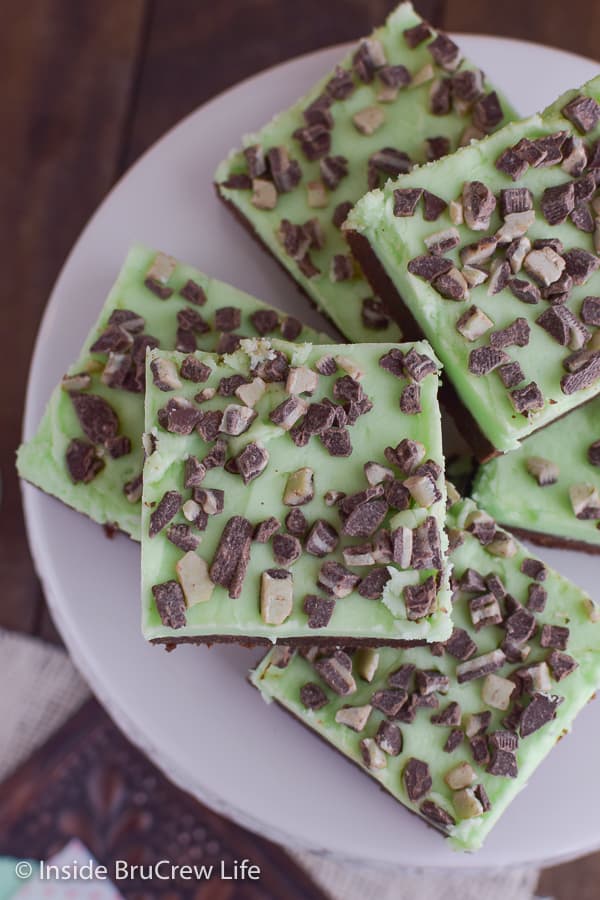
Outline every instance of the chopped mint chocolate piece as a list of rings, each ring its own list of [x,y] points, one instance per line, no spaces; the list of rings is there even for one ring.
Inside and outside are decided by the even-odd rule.
[[[329,623],[335,607],[335,600],[331,598],[325,598],[312,595],[307,595],[304,600],[303,609],[308,617],[308,627],[313,629],[326,627]]]
[[[421,198],[423,191],[419,188],[414,189],[399,189],[394,192],[394,215],[399,216],[410,216],[414,215],[417,204]]]
[[[96,447],[91,443],[78,438],[75,438],[70,441],[65,454],[65,463],[70,477],[75,484],[80,483],[88,484],[103,470],[105,463],[98,455]]]
[[[582,95],[578,95],[571,100],[562,108],[562,112],[565,117],[571,121],[582,134],[586,134],[593,130],[600,120],[600,104],[592,97]]]
[[[185,626],[186,622],[186,611],[184,595],[181,587],[178,582],[173,580],[162,584],[154,585],[152,589],[154,599],[160,619],[164,626],[173,629],[179,629]]]
[[[307,683],[301,687],[299,696],[302,704],[305,708],[312,710],[318,710],[327,704],[328,700],[327,696],[322,688],[318,685],[314,683]]]

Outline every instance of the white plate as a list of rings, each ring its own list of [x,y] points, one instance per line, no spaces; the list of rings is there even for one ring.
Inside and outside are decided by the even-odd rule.
[[[145,644],[139,630],[139,548],[122,536],[107,541],[99,527],[26,485],[24,495],[31,548],[55,620],[78,667],[121,728],[177,783],[217,810],[272,839],[348,859],[400,866],[473,867],[565,858],[600,847],[599,784],[596,753],[600,742],[600,709],[587,708],[581,716],[574,734],[562,742],[499,824],[482,851],[472,857],[451,852],[440,837],[392,800],[346,761],[277,708],[269,708],[244,680],[255,655],[234,646],[209,648],[184,647],[171,654]],[[296,98],[335,63],[344,48],[337,47],[297,59],[248,80],[196,111],[151,149],[122,180],[98,209],[76,244],[56,284],[42,324],[31,369],[25,421],[25,436],[32,436],[52,387],[75,355],[110,286],[130,244],[137,239],[167,251],[319,325],[318,319],[284,276],[216,200],[210,180],[215,167],[244,131],[253,130]],[[595,63],[555,50],[525,43],[465,35],[461,45],[513,99],[524,114],[543,106],[564,90],[596,75]],[[591,590],[596,562],[585,556],[564,552],[544,552],[547,560]]]

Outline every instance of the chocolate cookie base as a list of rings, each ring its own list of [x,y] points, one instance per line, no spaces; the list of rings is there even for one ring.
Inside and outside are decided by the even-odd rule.
[[[507,525],[505,527],[513,534],[521,539],[529,541],[539,546],[560,549],[573,550],[586,553],[592,555],[600,555],[600,545],[591,544],[584,541],[558,536]]]
[[[274,645],[295,647],[299,648],[316,646],[335,649],[341,646],[353,648],[364,647],[371,647],[375,648],[389,646],[401,648],[408,648],[425,645],[427,641],[411,641],[405,640],[340,637],[318,635],[314,637],[289,638],[277,639],[274,642],[266,638],[259,637],[255,638],[231,635],[208,635],[195,637],[187,636],[171,638],[155,638],[148,641],[154,645],[164,645],[167,651],[171,651],[181,644],[205,645],[210,646],[214,644],[237,644],[247,649],[263,646],[271,649]]]
[[[127,532],[116,523],[110,522],[99,522],[84,511],[75,507],[68,503],[60,497],[45,490],[38,485],[23,477],[19,476],[21,482],[28,485],[63,506],[84,517],[87,521],[92,522],[104,531],[105,538],[111,540],[120,533],[130,540],[139,545],[140,541]]]

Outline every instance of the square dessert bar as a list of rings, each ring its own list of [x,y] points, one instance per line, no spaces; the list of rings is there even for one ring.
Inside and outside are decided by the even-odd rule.
[[[507,102],[492,89],[481,72],[464,60],[459,49],[447,35],[435,31],[416,14],[410,3],[402,3],[390,16],[384,26],[362,41],[304,97],[256,133],[243,138],[244,150],[235,152],[220,165],[214,177],[221,199],[350,341],[398,340],[399,332],[364,279],[349,252],[340,229],[350,208],[366,191],[426,160],[436,159],[475,137],[481,137],[516,115]]]
[[[193,352],[197,347],[218,352],[229,352],[237,347],[241,336],[269,335],[289,339],[324,341],[325,337],[302,325],[296,318],[274,310],[241,291],[211,278],[163,253],[139,245],[131,249],[121,271],[78,358],[54,390],[36,435],[19,449],[17,463],[20,476],[98,522],[117,528],[140,540],[141,484],[143,453],[145,357],[148,346]]]
[[[453,566],[453,633],[447,642],[401,650],[393,648],[325,651],[317,647],[294,652],[281,646],[268,653],[251,677],[267,701],[275,700],[367,772],[404,805],[448,836],[455,849],[475,850],[557,741],[570,729],[575,717],[600,685],[600,627],[597,611],[586,594],[536,559],[470,500],[456,501],[449,511],[450,560]]]
[[[243,341],[240,351],[223,357],[201,352],[189,356],[151,351],[148,361],[142,537],[143,633],[148,640],[165,643],[226,641],[378,644],[411,640],[443,640],[451,630],[445,531],[445,490],[438,391],[438,364],[427,343],[314,346],[258,339]]]
[[[600,398],[585,404],[526,440],[517,451],[494,459],[480,468],[476,476],[473,492],[475,499],[499,521],[538,544],[582,550],[600,554]]]
[[[568,92],[542,114],[505,126],[502,130],[448,158],[423,167],[365,196],[349,216],[347,236],[366,273],[409,338],[427,336],[444,366],[443,402],[458,421],[482,461],[499,451],[514,450],[523,438],[600,392],[600,299],[600,227],[595,223],[600,207],[600,126],[600,77],[577,91]]]

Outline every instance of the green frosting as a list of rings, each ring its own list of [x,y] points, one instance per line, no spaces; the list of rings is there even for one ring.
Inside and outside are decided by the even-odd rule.
[[[593,400],[526,440],[518,451],[496,458],[478,470],[474,486],[474,498],[502,523],[510,526],[600,546],[598,518],[585,519],[575,516],[569,490],[574,485],[588,485],[600,494],[600,467],[591,463],[588,454],[590,446],[600,440],[600,400]],[[535,476],[527,469],[527,461],[533,457],[539,457],[558,466],[558,477],[554,483],[541,486]]]
[[[341,533],[342,521],[336,504],[327,505],[325,495],[331,491],[352,495],[369,487],[363,465],[371,461],[388,466],[398,482],[406,479],[400,468],[388,462],[384,450],[408,439],[423,444],[421,463],[431,460],[443,470],[440,417],[437,396],[439,378],[436,367],[420,381],[422,413],[411,414],[399,411],[399,396],[409,382],[381,367],[378,362],[384,353],[418,352],[432,360],[429,344],[385,346],[380,344],[319,346],[248,340],[236,354],[221,358],[202,352],[195,356],[212,369],[208,380],[198,385],[183,379],[172,393],[161,390],[147,377],[146,430],[154,435],[155,449],[145,462],[142,528],[143,630],[146,639],[200,638],[213,635],[269,639],[333,637],[349,640],[363,638],[378,641],[416,639],[443,640],[451,631],[447,572],[420,568],[412,556],[406,569],[392,563],[388,568],[391,576],[380,599],[368,599],[360,594],[360,585],[336,601],[330,622],[323,627],[309,627],[304,605],[307,594],[326,599],[326,593],[317,584],[322,565],[330,562],[344,564],[343,549],[350,545],[372,545],[375,535],[349,537]],[[291,508],[282,500],[290,474],[308,467],[314,474],[314,498],[298,508],[304,513],[309,531],[317,520],[326,520],[341,536],[337,547],[321,557],[305,552],[292,564],[283,567],[275,561],[273,542],[253,542],[240,596],[231,598],[226,587],[209,585],[210,598],[189,606],[175,629],[156,607],[152,587],[179,580],[176,567],[185,554],[167,538],[168,526],[150,538],[151,517],[166,492],[178,491],[184,504],[194,493],[184,487],[185,459],[191,455],[202,461],[213,445],[194,432],[188,436],[172,433],[159,425],[159,413],[174,397],[189,401],[197,410],[222,410],[230,403],[243,404],[242,398],[217,395],[199,405],[193,401],[199,390],[217,390],[221,379],[239,373],[249,378],[250,369],[275,352],[283,353],[293,368],[312,369],[323,357],[336,358],[339,367],[332,375],[321,374],[314,394],[302,394],[303,400],[342,403],[336,384],[357,365],[362,389],[374,406],[346,428],[353,448],[350,456],[332,456],[316,434],[303,446],[297,446],[288,432],[273,423],[269,415],[287,396],[285,382],[270,382],[254,408],[257,415],[247,431],[234,438],[222,433],[219,437],[227,440],[227,458],[238,456],[245,446],[256,443],[268,451],[268,464],[261,474],[245,485],[241,477],[220,467],[210,468],[199,487],[224,491],[224,511],[209,517],[204,531],[191,530],[201,541],[196,553],[210,567],[225,528],[232,516],[242,516],[254,526],[274,516],[281,522],[280,534],[286,532],[285,519]],[[446,543],[444,531],[445,495],[443,475],[436,476],[437,496],[428,506],[408,497],[406,510],[398,512],[391,506],[378,528],[415,527],[432,518],[443,559]],[[284,567],[293,574],[293,605],[282,624],[269,624],[261,614],[261,586],[264,571]],[[425,582],[432,574],[439,584],[430,615],[408,620],[403,587]],[[362,579],[377,567],[385,571],[390,558],[356,566],[347,563],[348,570]],[[165,354],[150,352],[149,364],[168,359],[179,371],[183,358],[180,354]],[[171,523],[186,525],[185,509],[178,510]]]
[[[334,255],[348,255],[348,247],[339,228],[332,223],[333,210],[342,202],[355,203],[368,189],[368,163],[371,155],[383,148],[394,148],[407,154],[414,164],[427,160],[425,139],[442,136],[448,139],[452,149],[456,148],[471,121],[469,108],[459,112],[451,106],[447,115],[434,115],[430,110],[430,92],[434,81],[448,77],[448,72],[434,64],[429,80],[400,89],[393,102],[377,102],[384,83],[377,77],[365,84],[354,75],[355,89],[347,99],[334,101],[329,109],[334,119],[329,155],[346,157],[349,172],[333,190],[328,191],[324,208],[309,207],[307,200],[307,184],[321,179],[319,161],[308,161],[292,133],[306,124],[302,112],[323,92],[333,72],[318,82],[308,94],[256,133],[243,137],[244,147],[259,144],[267,151],[274,147],[285,147],[292,158],[297,159],[302,170],[302,180],[294,190],[280,195],[273,210],[260,210],[251,203],[252,190],[231,189],[223,184],[231,175],[248,171],[242,152],[235,152],[219,166],[215,176],[221,195],[243,215],[269,250],[297,281],[307,294],[350,341],[397,340],[400,332],[394,323],[381,328],[366,327],[362,314],[362,301],[372,295],[372,291],[357,271],[352,279],[336,282],[330,279],[330,266]],[[430,38],[411,50],[403,32],[423,22],[409,3],[402,3],[373,35],[383,46],[388,64],[405,66],[413,77],[435,62],[427,48]],[[281,222],[285,219],[297,226],[316,218],[320,223],[325,240],[322,249],[311,249],[310,258],[320,272],[308,278],[283,248],[277,234]],[[357,112],[374,105],[385,114],[385,122],[371,136],[359,133],[351,120]],[[339,62],[342,69],[351,70],[354,50]],[[509,103],[502,97],[505,118],[509,120],[516,115]],[[473,67],[465,61],[460,70]]]
[[[600,98],[600,79],[596,79],[579,90],[567,93],[541,115],[507,125],[495,134],[456,152],[453,156],[417,169],[386,185],[383,190],[370,192],[356,205],[346,224],[365,236],[425,336],[430,340],[461,400],[494,447],[502,451],[516,449],[522,438],[598,393],[600,382],[566,396],[560,383],[565,371],[563,363],[573,350],[562,345],[535,321],[550,306],[545,300],[532,304],[520,301],[507,287],[490,297],[487,282],[470,289],[470,299],[455,301],[444,299],[429,283],[406,269],[410,260],[427,252],[424,238],[453,226],[448,209],[434,222],[426,222],[421,202],[412,217],[396,217],[393,212],[395,188],[423,187],[448,202],[460,199],[465,182],[482,181],[498,198],[500,190],[516,186],[529,188],[533,193],[536,218],[526,235],[532,243],[538,239],[559,239],[566,249],[581,248],[595,254],[593,235],[579,230],[570,219],[550,227],[539,209],[544,189],[567,182],[570,177],[561,165],[528,169],[516,183],[494,165],[502,152],[524,138],[533,140],[562,130],[580,136],[559,110],[577,94]],[[526,414],[517,413],[497,370],[478,377],[468,370],[469,352],[489,344],[491,331],[471,342],[457,331],[457,322],[472,303],[492,320],[494,331],[505,328],[517,318],[525,318],[530,326],[529,345],[505,347],[510,360],[520,363],[525,378],[517,385],[519,389],[534,380],[544,397],[543,408]],[[464,224],[456,226],[460,236],[460,244],[445,255],[461,267],[459,252],[462,247],[494,234],[502,223],[498,203],[488,230],[472,231]],[[575,285],[566,305],[578,317],[584,296],[600,294],[600,269],[583,284]],[[600,136],[600,126],[585,136],[588,144]],[[516,276],[528,281],[524,268]],[[503,259],[501,251],[494,258]]]
[[[541,646],[540,635],[543,624],[570,628],[566,652],[579,666],[558,682],[553,675],[547,695],[563,698],[554,718],[526,737],[519,737],[516,755],[519,776],[511,778],[492,774],[474,760],[466,737],[451,753],[443,751],[451,727],[435,725],[429,720],[453,701],[459,704],[462,716],[459,728],[466,728],[469,716],[489,709],[492,714],[487,735],[502,729],[507,712],[488,707],[482,698],[482,678],[459,684],[455,673],[461,663],[447,652],[440,656],[428,647],[401,650],[381,648],[375,674],[369,684],[364,677],[364,661],[358,652],[354,655],[352,671],[357,690],[343,697],[333,692],[319,676],[310,660],[316,655],[297,653],[287,665],[278,647],[263,659],[251,677],[267,701],[276,700],[371,775],[401,803],[422,816],[422,801],[431,800],[455,820],[446,830],[451,844],[457,850],[476,850],[518,792],[525,787],[538,765],[561,737],[570,730],[574,719],[600,685],[600,626],[593,615],[590,600],[580,589],[550,569],[542,583],[547,592],[545,611],[536,614],[539,629],[530,640],[531,651],[525,663],[503,665],[496,673],[505,679],[520,668],[546,660],[552,651]],[[374,707],[364,728],[358,733],[334,719],[342,707],[369,705],[374,692],[388,687],[388,676],[405,663],[422,670],[437,670],[450,678],[447,694],[439,694],[439,709],[418,708],[413,723],[397,721],[404,743],[398,756],[383,754],[385,768],[369,769],[362,758],[360,743],[364,738],[374,738],[385,715]],[[512,597],[525,605],[532,580],[521,571],[521,563],[530,556],[520,544],[511,558],[494,557],[472,534],[462,531],[463,543],[450,552],[455,577],[460,578],[469,567],[484,575],[497,574]],[[492,808],[473,817],[463,817],[455,802],[457,795],[444,780],[445,775],[463,761],[472,767],[474,775],[471,788],[483,785]],[[492,624],[475,631],[469,612],[469,599],[475,595],[458,591],[453,604],[454,626],[466,630],[477,646],[477,656],[491,651],[500,646],[506,631]],[[409,799],[402,774],[410,757],[427,763],[432,781],[431,790],[415,803]],[[300,700],[300,690],[306,683],[316,683],[325,693],[328,703],[317,710],[307,709]],[[448,527],[462,530],[467,514],[475,508],[471,500],[457,502],[449,512]],[[530,700],[527,692],[519,699],[524,705]]]
[[[73,482],[66,467],[65,455],[71,440],[85,438],[68,393],[58,385],[53,392],[35,437],[19,448],[17,462],[20,476],[97,522],[117,527],[135,539],[140,540],[140,500],[130,502],[124,494],[124,485],[140,476],[143,463],[141,439],[144,423],[143,394],[107,386],[101,378],[108,354],[91,353],[90,348],[106,328],[110,315],[118,310],[130,310],[145,318],[144,333],[153,336],[161,347],[172,350],[177,343],[178,312],[193,306],[211,326],[207,333],[197,335],[197,346],[207,350],[214,350],[222,336],[213,328],[215,310],[233,305],[241,311],[240,335],[253,336],[258,334],[249,317],[254,311],[269,309],[258,300],[224,283],[211,279],[190,266],[178,262],[167,283],[173,292],[168,299],[161,299],[144,285],[144,280],[158,252],[142,246],[135,246],[130,251],[121,271],[77,360],[68,370],[69,374],[84,372],[91,374],[91,384],[86,393],[97,394],[109,403],[119,418],[121,433],[131,440],[131,452],[115,460],[99,447],[105,467],[89,483]],[[191,305],[179,292],[190,278],[203,289],[207,299],[203,306]],[[319,343],[327,338],[304,326],[299,337]],[[278,321],[283,322],[287,317],[281,312]]]

